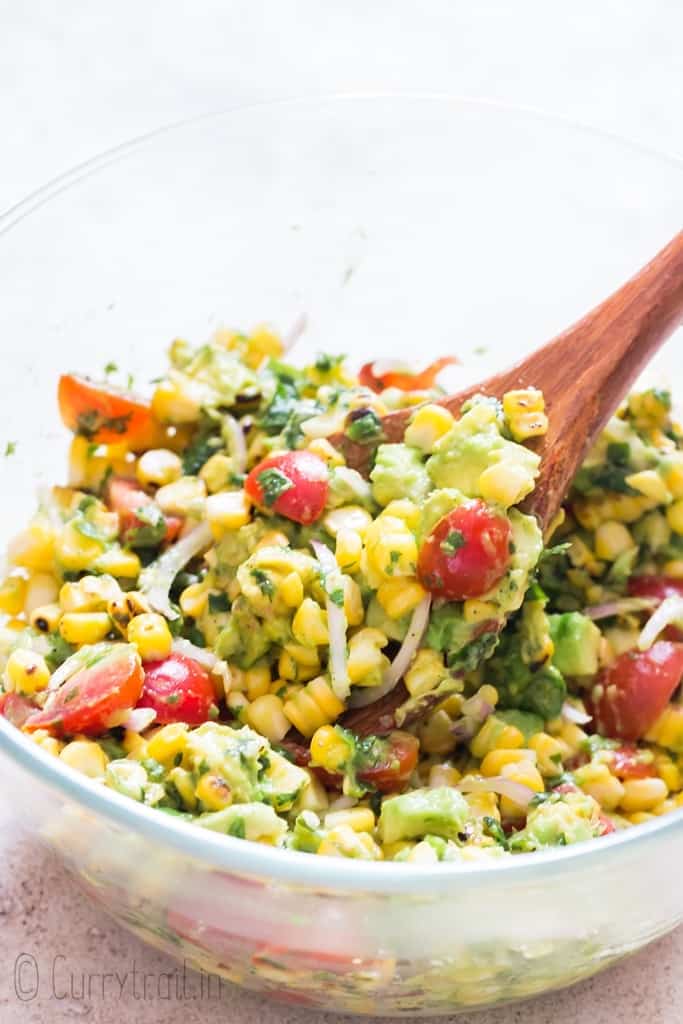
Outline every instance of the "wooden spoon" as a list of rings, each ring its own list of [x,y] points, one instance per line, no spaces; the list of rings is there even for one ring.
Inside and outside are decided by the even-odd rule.
[[[610,297],[567,330],[507,370],[439,401],[457,416],[464,401],[477,393],[500,398],[508,390],[532,386],[543,390],[549,422],[548,433],[533,445],[542,458],[540,473],[535,489],[525,503],[525,511],[535,514],[545,531],[558,511],[571,482],[587,452],[641,370],[683,319],[683,232],[679,233],[653,260]],[[328,439],[345,455],[347,464],[367,476],[377,444],[360,445],[340,433]],[[413,409],[402,409],[382,418],[384,442],[401,442]]]

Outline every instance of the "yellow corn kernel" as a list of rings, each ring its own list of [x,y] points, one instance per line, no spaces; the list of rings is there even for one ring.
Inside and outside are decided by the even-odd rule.
[[[178,455],[169,449],[150,449],[142,454],[139,458],[136,467],[136,475],[139,482],[144,486],[153,485],[161,487],[174,482],[182,476],[182,462]]]
[[[654,763],[658,776],[664,781],[667,787],[670,792],[678,792],[683,786],[683,775],[678,765],[665,755],[656,755]]]
[[[73,523],[67,523],[61,531],[56,541],[55,554],[58,562],[67,570],[76,571],[91,568],[104,551],[103,544],[99,541],[85,536],[78,531]]]
[[[672,530],[679,535],[683,534],[683,499],[678,499],[666,508],[666,515],[667,521]]]
[[[503,394],[503,411],[506,417],[511,418],[531,412],[543,412],[545,408],[544,392],[532,387],[521,389],[513,389]]]
[[[492,619],[497,617],[498,609],[494,604],[476,599],[466,599],[463,605],[463,615],[466,622],[470,624],[475,624]]]
[[[665,482],[668,490],[674,499],[683,498],[683,460],[677,452],[677,456],[672,456],[665,473]]]
[[[663,477],[654,469],[652,470],[646,470],[631,474],[625,478],[626,484],[635,490],[648,497],[654,500],[659,504],[666,504],[672,499]]]
[[[378,676],[388,664],[386,657],[381,653],[381,649],[388,644],[388,637],[378,629],[367,628],[361,630],[352,636],[349,642],[347,665],[348,674],[351,682],[357,685],[376,685],[380,682]]]
[[[198,476],[204,483],[209,493],[214,494],[229,486],[234,470],[233,461],[231,457],[222,452],[216,452],[206,461],[199,471]]]
[[[76,582],[64,583],[59,591],[59,604],[64,612],[74,612],[97,611],[107,608],[109,602],[118,600],[123,596],[118,584],[113,578],[105,576],[86,576]]]
[[[363,621],[365,612],[362,597],[362,592],[357,582],[345,575],[342,580],[343,584],[344,598],[343,607],[348,626],[353,627],[360,625]]]
[[[318,728],[336,720],[344,709],[344,705],[335,695],[325,677],[319,676],[312,680],[293,697],[284,703],[284,713],[292,724],[307,738],[312,736]]]
[[[292,623],[292,632],[296,640],[301,644],[308,646],[326,645],[329,641],[326,612],[311,598],[305,598],[295,614]]]
[[[296,572],[292,572],[283,578],[279,585],[279,593],[286,605],[291,608],[298,608],[302,602],[304,597],[304,587],[300,576]]]
[[[565,742],[571,754],[575,754],[584,749],[588,739],[587,733],[574,723],[563,721],[559,734],[559,738]]]
[[[632,779],[624,782],[624,792],[620,804],[621,808],[625,813],[644,812],[650,811],[669,795],[666,784],[661,778],[654,778]]]
[[[670,704],[649,730],[645,737],[647,741],[655,743],[678,754],[683,753],[683,707],[678,705]]]
[[[266,357],[278,358],[283,354],[284,350],[281,338],[266,325],[258,325],[247,338],[247,349],[244,357],[247,364],[253,369],[257,369]]]
[[[66,642],[77,645],[92,644],[102,641],[112,629],[112,622],[107,612],[85,612],[83,613],[66,613],[61,616],[59,623],[59,631],[62,637]]]
[[[534,791],[539,793],[544,791],[545,785],[536,765],[530,760],[523,760],[516,763],[509,763],[503,766],[500,774],[505,777],[528,787]],[[500,808],[503,818],[515,818],[523,816],[526,812],[526,808],[521,807],[507,796],[502,796],[500,800]]]
[[[244,671],[244,683],[246,692],[250,702],[261,696],[268,694],[271,684],[271,672],[268,663],[264,661],[258,661],[247,670]]]
[[[30,696],[45,689],[49,683],[50,671],[43,656],[27,649],[19,648],[11,652],[6,663],[3,679],[3,686],[6,691]]]
[[[42,606],[56,603],[59,592],[59,587],[57,581],[53,575],[44,573],[35,573],[30,576],[27,585],[23,611],[29,618],[33,611]]]
[[[188,423],[194,423],[199,419],[201,410],[201,403],[195,396],[191,394],[182,377],[170,374],[168,379],[161,381],[157,386],[153,395],[151,404],[153,415],[163,423],[183,424]]]
[[[91,778],[103,778],[108,762],[108,758],[100,746],[92,740],[75,740],[64,745],[59,755],[60,759],[74,769]]]
[[[0,612],[12,616],[18,616],[23,610],[28,587],[27,581],[24,577],[17,575],[10,575],[5,578],[0,586]]]
[[[289,721],[284,714],[282,700],[274,694],[268,693],[258,697],[251,702],[246,712],[246,718],[249,725],[256,731],[267,738],[271,742],[275,743],[282,740],[291,727]]]
[[[665,563],[662,568],[664,575],[677,579],[683,579],[683,559],[672,559]]]
[[[404,682],[409,693],[415,697],[434,689],[447,675],[442,654],[430,648],[420,648],[417,653],[410,667],[404,677]]]
[[[309,647],[302,645],[289,643],[285,645],[285,649],[299,666],[309,668],[320,668],[320,662],[318,652],[316,648]]]
[[[631,825],[643,824],[653,819],[654,815],[652,813],[644,812],[637,812],[624,815]]]
[[[447,712],[442,709],[438,709],[431,714],[420,728],[419,735],[421,749],[426,753],[431,754],[444,755],[450,753],[454,748],[456,741],[452,731],[453,722]]]
[[[270,548],[274,547],[289,548],[289,541],[287,537],[282,531],[274,530],[268,530],[261,538],[256,545],[255,550],[261,550],[264,548]],[[268,555],[273,555],[270,551]]]
[[[614,521],[607,521],[598,526],[594,538],[595,552],[598,558],[610,561],[615,559],[620,555],[634,546],[634,540],[628,528],[621,523]]]
[[[39,729],[30,734],[32,740],[47,753],[53,756],[58,756],[65,745],[46,731],[48,730]]]
[[[413,611],[428,593],[417,580],[413,578],[400,577],[396,579],[390,579],[381,584],[377,592],[377,598],[382,608],[391,619],[398,619]]]
[[[481,473],[478,483],[479,492],[485,500],[497,503],[507,508],[518,503],[533,490],[534,482],[533,474],[523,466],[515,463],[500,462],[490,466]]]
[[[442,786],[455,786],[462,778],[460,771],[448,762],[442,764],[432,765],[429,772],[428,782],[429,788],[438,788]]]
[[[126,635],[127,627],[132,618],[138,615],[151,612],[151,607],[146,597],[138,591],[129,591],[125,593],[121,592],[107,603],[107,611],[110,617],[122,635]]]
[[[44,520],[36,519],[20,534],[12,539],[9,544],[7,554],[9,562],[14,565],[38,572],[49,572],[54,568],[55,545],[56,538],[54,529],[51,524]]]
[[[337,563],[342,571],[346,573],[355,573],[359,571],[362,551],[362,542],[361,535],[355,530],[343,528],[336,533],[336,540],[335,555]]]
[[[667,798],[653,808],[651,813],[656,816],[660,816],[671,812],[677,809],[677,805],[674,799],[670,798]]]
[[[546,414],[542,412],[529,412],[514,417],[509,420],[510,431],[514,439],[519,442],[533,437],[546,435],[548,428],[548,418]]]
[[[184,589],[180,595],[179,601],[181,609],[184,615],[195,619],[201,616],[206,608],[208,603],[209,592],[204,583],[193,583]]]
[[[336,828],[341,825],[345,825],[351,828],[355,832],[371,832],[375,826],[375,816],[370,808],[358,806],[352,808],[336,811],[329,812],[325,815],[324,822],[326,828]]]
[[[243,692],[236,692],[230,691],[226,698],[226,705],[236,719],[243,725],[246,721],[246,715],[249,705],[249,701]]]
[[[367,562],[367,572],[371,585],[378,586],[382,579],[397,576],[414,576],[417,562],[417,546],[416,541],[403,519],[382,513],[366,530],[362,564],[364,568]]]
[[[183,755],[187,745],[188,737],[187,733],[188,727],[186,723],[178,722],[165,725],[160,729],[148,740],[147,747],[149,757],[164,765],[172,764]]]
[[[434,404],[427,404],[417,409],[413,415],[404,435],[405,443],[426,453],[431,454],[437,441],[451,429],[455,421],[451,413],[442,406]]]
[[[142,661],[153,661],[165,659],[171,654],[173,639],[166,620],[162,615],[155,613],[146,613],[133,617],[127,626],[127,640],[136,646]]]
[[[280,677],[287,681],[293,681],[297,680],[298,674],[298,666],[292,657],[287,651],[283,650],[280,655],[278,661],[278,672]]]
[[[215,539],[220,540],[228,531],[235,530],[246,525],[250,520],[250,502],[244,490],[226,491],[210,495],[206,500],[206,516]]]
[[[520,730],[513,726],[507,725],[493,714],[484,723],[470,742],[470,752],[477,758],[484,759],[489,752],[502,749],[506,750],[523,748],[524,744],[524,739]],[[481,698],[487,700],[483,696],[480,690]]]
[[[328,724],[318,728],[312,736],[310,746],[311,763],[332,773],[342,771],[349,758],[351,751],[347,741],[335,728]]]
[[[313,439],[307,446],[307,449],[327,463],[328,466],[333,467],[341,466],[345,464],[344,456],[335,448],[330,443],[327,439],[322,437]]]
[[[123,443],[94,445],[84,436],[75,436],[70,443],[68,460],[69,472],[69,484],[73,487],[85,488],[95,491],[99,490],[106,476],[113,471],[118,475],[128,475],[135,467],[135,459]]]
[[[139,558],[134,552],[121,548],[117,545],[101,553],[95,560],[92,567],[101,572],[120,578],[133,579],[137,578],[141,570],[141,564]]]
[[[57,628],[63,612],[57,603],[35,608],[29,617],[30,625],[35,629],[41,632],[54,632]]]
[[[394,499],[384,508],[381,514],[381,518],[393,517],[401,520],[412,531],[416,530],[419,526],[421,517],[420,507],[414,502],[405,498],[403,499]]]
[[[574,773],[574,778],[578,786],[600,804],[602,808],[608,811],[614,810],[623,800],[625,793],[624,785],[614,776],[610,772],[607,764],[598,762],[591,762],[586,765],[578,767]]]
[[[524,748],[514,749],[506,749],[502,748],[492,750],[486,754],[481,763],[480,767],[480,771],[483,776],[490,777],[500,775],[504,766],[517,763],[523,761],[531,761],[534,765],[536,762],[536,754],[534,750]]]
[[[230,788],[222,778],[214,773],[209,772],[202,775],[195,788],[195,796],[202,804],[206,811],[217,811],[229,806],[232,802],[232,794]]]
[[[206,487],[203,480],[198,477],[190,476],[183,476],[161,487],[155,494],[155,501],[164,513],[183,516],[188,515],[198,515],[203,510],[206,497]]]
[[[341,530],[353,531],[362,537],[372,521],[372,517],[363,506],[353,505],[348,505],[327,512],[323,520],[323,526],[331,536],[336,537]]]
[[[130,729],[125,729],[122,745],[127,757],[140,761],[148,758],[148,744],[146,739],[137,732]]]
[[[559,740],[545,732],[539,732],[532,736],[528,743],[529,748],[536,753],[539,770],[544,777],[554,777],[560,775],[563,769],[562,761],[565,745]]]
[[[328,832],[317,851],[318,855],[327,856],[340,856],[370,860],[382,860],[382,850],[368,833],[356,833],[349,826],[341,825]]]

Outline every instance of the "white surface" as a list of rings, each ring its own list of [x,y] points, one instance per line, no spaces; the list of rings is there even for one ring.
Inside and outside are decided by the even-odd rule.
[[[680,1],[578,0],[568,6],[533,0],[470,3],[459,0],[348,0],[326,4],[310,0],[162,2],[79,0],[19,2],[0,0],[0,210],[9,206],[49,178],[105,148],[164,123],[210,110],[263,98],[355,90],[432,90],[479,96],[540,108],[626,135],[661,150],[683,154],[681,42],[683,11]],[[62,1021],[90,1015],[100,1022],[123,1019],[157,1021],[156,1012],[132,1002],[97,1000],[22,1004],[13,993],[10,972],[15,958],[24,948],[48,962],[65,947],[72,960],[87,960],[88,970],[124,970],[133,959],[157,972],[164,969],[162,960],[84,907],[52,863],[17,842],[7,808],[3,807],[0,835],[0,914],[3,918],[0,990],[1,1021]],[[641,1020],[654,1024],[679,1022],[683,988],[674,971],[681,945],[680,934],[595,982],[527,1009],[477,1017],[482,1021],[554,1022]],[[268,1013],[258,998],[246,996],[231,1001],[227,1013],[175,1005],[164,1018],[182,1020],[310,1019],[292,1009]]]

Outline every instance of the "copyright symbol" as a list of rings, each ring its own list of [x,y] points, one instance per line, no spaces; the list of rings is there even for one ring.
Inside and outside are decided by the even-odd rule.
[[[39,985],[39,971],[37,961],[33,955],[26,953],[20,953],[16,959],[14,965],[14,990],[18,999],[25,1002],[31,1001],[37,997]]]

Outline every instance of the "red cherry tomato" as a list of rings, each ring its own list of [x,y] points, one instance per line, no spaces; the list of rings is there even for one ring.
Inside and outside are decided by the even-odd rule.
[[[610,769],[617,777],[623,780],[634,779],[639,779],[656,776],[656,772],[653,763],[644,761],[641,752],[637,747],[625,744],[613,752]]]
[[[630,596],[639,597],[648,597],[657,599],[661,602],[666,598],[672,596],[683,596],[683,581],[664,576],[651,575],[632,576],[628,582],[628,592]],[[668,640],[683,642],[683,632],[671,624],[664,630],[663,637]]]
[[[378,393],[389,387],[395,387],[405,391],[422,390],[434,387],[435,378],[442,369],[449,365],[457,364],[459,360],[452,356],[438,358],[423,370],[413,374],[399,364],[394,368],[388,368],[385,372],[381,372],[382,361],[375,361],[364,364],[359,371],[359,380],[360,384]]]
[[[61,418],[66,427],[76,433],[82,434],[95,443],[124,443],[136,451],[168,446],[169,440],[167,430],[153,416],[149,402],[126,391],[106,385],[98,385],[83,377],[67,374],[60,377],[58,388],[58,401]]]
[[[313,453],[305,451],[293,451],[267,457],[250,471],[245,484],[246,493],[255,504],[304,525],[310,524],[319,518],[325,507],[329,491],[328,472],[325,462]]]
[[[174,653],[164,660],[144,663],[145,675],[142,694],[136,706],[153,708],[156,712],[158,723],[186,722],[190,725],[198,725],[208,720],[215,701],[214,689],[209,676],[205,669],[194,660],[179,653]]]
[[[647,652],[628,651],[620,655],[613,664],[599,676],[590,696],[589,709],[595,720],[596,731],[605,736],[634,741],[644,736],[665,709],[683,674],[683,645],[658,640]]]
[[[418,560],[418,575],[423,585],[436,596],[451,600],[462,600],[479,597],[498,583],[504,575],[510,563],[511,528],[508,519],[495,513],[481,500],[473,500],[457,507],[439,520],[421,547]]]
[[[135,480],[122,477],[112,477],[106,487],[105,499],[109,508],[119,514],[121,540],[125,543],[132,539],[133,531],[144,528],[147,524],[136,514],[143,508],[154,505],[153,499],[143,490]],[[177,516],[165,515],[164,519],[166,524],[164,540],[168,543],[177,537],[183,525],[183,519]]]
[[[22,728],[26,721],[36,710],[36,706],[25,697],[15,693],[9,692],[0,695],[0,714],[18,728]]]
[[[603,812],[599,816],[600,829],[599,836],[605,836],[615,832],[616,829],[612,821]]]
[[[385,742],[386,748],[381,758],[377,763],[361,768],[358,772],[358,777],[361,782],[381,792],[390,792],[403,788],[416,766],[419,752],[419,741],[411,734],[399,731],[395,731],[390,734]]]
[[[94,650],[90,660],[50,694],[43,709],[31,715],[25,723],[25,729],[30,731],[41,728],[47,728],[58,734],[82,733],[95,736],[105,732],[114,713],[135,707],[141,693],[144,674],[138,653],[132,645],[126,644],[102,645],[98,653]]]

